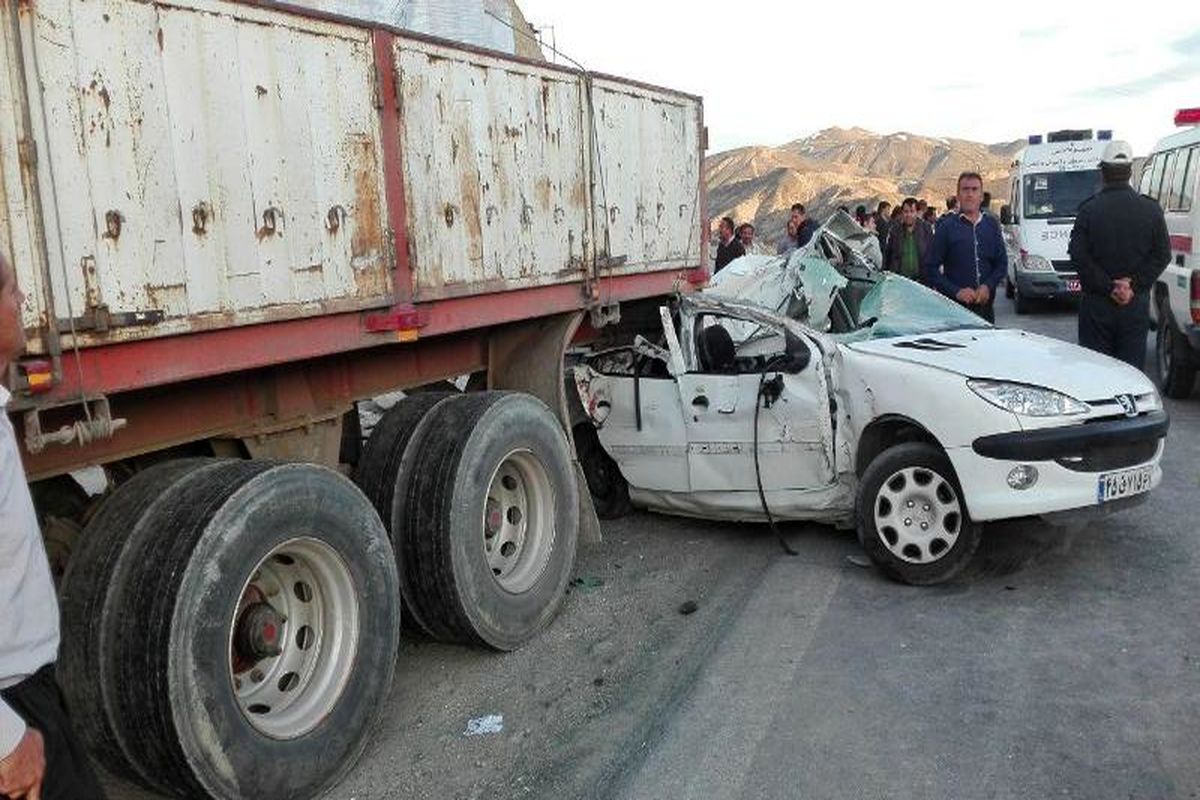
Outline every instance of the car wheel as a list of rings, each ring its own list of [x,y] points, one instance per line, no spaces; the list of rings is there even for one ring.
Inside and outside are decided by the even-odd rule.
[[[1191,394],[1195,381],[1196,367],[1190,344],[1185,336],[1178,331],[1171,317],[1165,302],[1161,302],[1159,309],[1159,324],[1155,333],[1155,351],[1156,379],[1161,392],[1172,399],[1183,399]]]
[[[562,603],[575,556],[579,523],[578,490],[567,437],[554,414],[540,400],[522,393],[489,391],[455,397],[437,405],[424,419],[407,448],[415,457],[405,498],[395,498],[394,509],[402,502],[406,522],[397,537],[403,571],[401,583],[405,604],[430,635],[442,641],[481,644],[500,650],[514,650],[552,621]]]
[[[1014,287],[1011,279],[1006,277],[1005,282],[1005,296],[1009,299],[1013,299],[1014,295]]]
[[[193,471],[171,487],[171,503],[156,503],[126,545],[127,578],[109,595],[110,615],[125,620],[110,644],[109,687],[116,713],[116,735],[128,759],[164,793],[182,797],[302,798],[315,796],[338,780],[357,760],[390,687],[399,638],[399,594],[395,560],[386,532],[371,504],[351,482],[331,470],[308,464],[234,461]]]
[[[981,540],[981,526],[970,519],[960,486],[950,461],[940,449],[928,443],[916,442],[897,445],[883,452],[869,465],[862,478],[857,497],[858,534],[865,552],[875,565],[891,578],[913,585],[932,585],[948,580],[958,573],[972,557]]]
[[[1032,310],[1032,301],[1028,299],[1025,295],[1020,292],[1019,286],[1013,286],[1014,311],[1019,315],[1024,315],[1029,314]]]
[[[617,464],[603,448],[595,428],[589,421],[575,426],[574,437],[577,452],[598,517],[606,520],[619,518],[631,512],[629,488]]]

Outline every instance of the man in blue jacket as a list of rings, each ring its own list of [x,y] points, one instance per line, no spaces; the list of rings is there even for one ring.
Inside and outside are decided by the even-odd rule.
[[[993,304],[997,286],[1007,273],[1007,255],[999,224],[994,217],[981,212],[983,181],[977,172],[964,172],[959,176],[957,186],[957,212],[944,218],[936,227],[935,235],[924,260],[926,283],[990,322],[994,322]]]

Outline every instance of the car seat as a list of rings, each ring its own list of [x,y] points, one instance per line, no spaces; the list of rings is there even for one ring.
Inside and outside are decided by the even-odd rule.
[[[701,371],[707,373],[728,373],[734,371],[736,353],[732,337],[724,327],[718,324],[714,324],[702,330],[698,338],[698,351],[699,363]]]

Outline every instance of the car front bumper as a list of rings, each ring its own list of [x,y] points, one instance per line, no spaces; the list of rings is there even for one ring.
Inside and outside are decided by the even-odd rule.
[[[1155,411],[1133,418],[1109,419],[1068,426],[999,434],[978,438],[971,446],[948,449],[948,454],[959,478],[971,516],[978,522],[1032,515],[1047,515],[1076,509],[1108,507],[1115,501],[1100,503],[1099,484],[1103,476],[1143,467],[1150,468],[1149,492],[1161,482],[1162,475],[1160,463],[1169,420],[1165,412]],[[1037,482],[1025,489],[1013,489],[1007,481],[1013,468],[1032,464],[1038,471]]]

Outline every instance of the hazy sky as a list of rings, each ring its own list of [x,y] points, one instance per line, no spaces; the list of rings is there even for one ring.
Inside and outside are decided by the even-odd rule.
[[[898,3],[750,0],[718,4],[656,0],[517,0],[531,24],[552,27],[557,47],[590,69],[631,77],[703,95],[712,152],[750,144],[777,145],[830,126],[858,126],[881,133],[901,131],[994,143],[1059,128],[1110,128],[1144,154],[1158,138],[1172,132],[1175,109],[1200,105],[1200,2],[987,2],[949,3],[938,0]]]

